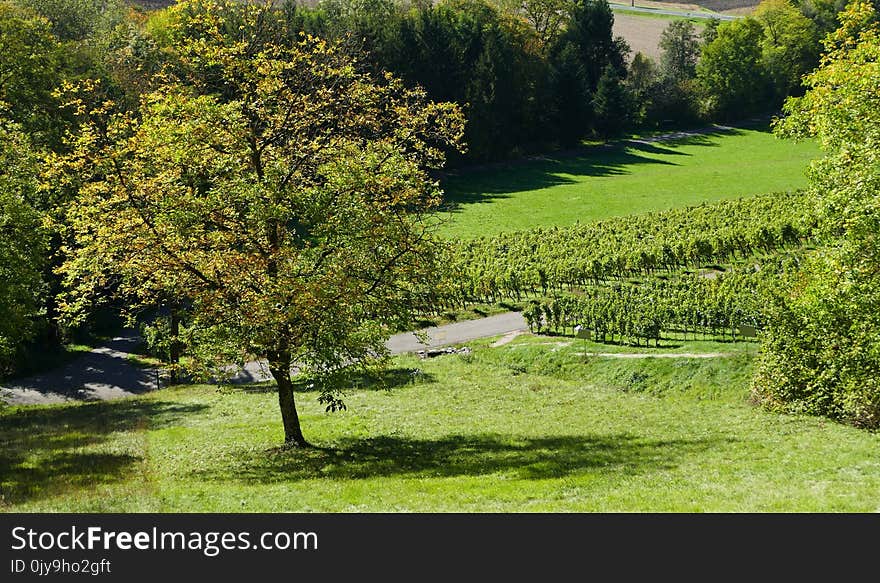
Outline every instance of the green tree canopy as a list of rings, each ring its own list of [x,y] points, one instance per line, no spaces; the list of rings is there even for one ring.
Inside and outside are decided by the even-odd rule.
[[[51,23],[52,31],[57,38],[63,41],[80,41],[94,37],[98,31],[108,31],[117,23],[121,21],[125,12],[124,4],[116,0],[15,0],[20,4],[33,10]]]
[[[597,121],[597,131],[604,136],[613,136],[619,134],[628,124],[632,116],[632,100],[631,95],[624,84],[617,69],[608,65],[599,81],[598,87],[593,99],[593,108]]]
[[[821,47],[815,25],[807,18],[788,0],[764,0],[755,11],[754,16],[764,27],[764,38],[762,44],[763,59],[777,97],[779,101],[797,91],[801,84],[801,77],[816,67]]]
[[[535,32],[543,51],[552,46],[558,37],[564,30],[569,18],[568,0],[518,0],[515,10],[528,22]]]
[[[699,39],[694,26],[689,20],[673,20],[663,31],[660,41],[661,55],[660,64],[663,75],[673,82],[679,82],[694,77],[699,53]]]
[[[61,47],[51,31],[50,23],[45,19],[26,9],[19,7],[4,0],[0,0],[0,103],[4,103],[6,107],[4,114],[23,126],[22,130],[31,135],[37,142],[57,144],[62,138],[54,118],[57,113],[57,103],[52,94],[62,78],[60,71]]]
[[[46,260],[47,239],[40,215],[34,207],[37,195],[38,185],[36,177],[38,160],[21,128],[6,119],[0,118],[0,375],[13,369],[15,354],[36,332],[41,313],[42,299],[45,292],[42,273]]]
[[[763,65],[761,46],[764,32],[760,23],[751,17],[719,24],[715,39],[704,47],[697,68],[697,79],[706,99],[705,109],[711,114],[728,119],[742,118],[753,113],[765,103],[768,87],[766,70]]]

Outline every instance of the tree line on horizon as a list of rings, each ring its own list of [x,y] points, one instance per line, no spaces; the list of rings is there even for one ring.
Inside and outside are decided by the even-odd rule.
[[[315,3],[286,2],[283,8],[293,23],[292,28],[329,38],[345,39],[354,51],[362,53],[375,70],[388,70],[426,89],[434,99],[459,103],[465,109],[467,153],[451,157],[450,164],[498,160],[557,147],[570,147],[585,138],[607,138],[629,130],[679,127],[721,120],[732,121],[778,110],[786,96],[801,94],[800,77],[818,65],[822,36],[836,27],[835,13],[844,5],[839,1],[764,0],[750,17],[730,22],[711,20],[701,33],[690,20],[671,20],[661,37],[659,61],[632,51],[624,39],[613,34],[614,13],[606,0],[444,0],[435,3],[386,0],[321,0]]]

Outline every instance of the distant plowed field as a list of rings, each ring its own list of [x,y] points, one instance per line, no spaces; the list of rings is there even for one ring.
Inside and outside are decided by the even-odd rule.
[[[649,17],[629,14],[622,12],[615,12],[613,34],[625,38],[632,51],[631,57],[639,52],[658,60],[660,54],[659,43],[663,30],[673,21],[670,19]],[[704,28],[702,24],[694,23],[699,32]]]

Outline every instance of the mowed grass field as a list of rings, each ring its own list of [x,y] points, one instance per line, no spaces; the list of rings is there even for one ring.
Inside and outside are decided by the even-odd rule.
[[[673,141],[651,143],[621,142],[584,148],[577,152],[464,171],[443,180],[448,210],[443,216],[440,231],[443,236],[469,238],[537,227],[591,222],[614,216],[634,214],[777,191],[795,190],[807,184],[805,169],[820,153],[815,143],[779,140],[763,125],[753,129],[724,130]]]
[[[494,349],[483,340],[471,355],[450,355],[428,360],[400,357],[384,385],[365,383],[347,394],[347,412],[324,414],[314,393],[299,393],[305,433],[319,448],[307,451],[277,449],[282,437],[276,395],[271,387],[181,386],[129,400],[7,410],[0,413],[0,486],[6,511],[267,511],[418,512],[651,511],[880,511],[880,436],[816,418],[770,414],[748,404],[748,382],[757,345],[689,342],[659,352],[722,352],[722,357],[623,359],[583,355],[588,352],[639,351],[556,338],[524,336]]]

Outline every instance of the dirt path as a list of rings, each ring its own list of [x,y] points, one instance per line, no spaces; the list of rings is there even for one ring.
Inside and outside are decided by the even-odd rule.
[[[490,347],[499,347],[508,344],[514,340],[514,339],[523,334],[526,333],[526,330],[515,330],[511,332],[506,334],[501,338],[491,344]]]
[[[698,8],[694,10],[683,10],[679,7],[668,8],[666,7],[660,8],[617,3],[609,3],[613,11],[618,12],[631,12],[652,15],[669,16],[685,18],[710,19],[714,19],[726,21],[744,18],[740,15],[713,13],[703,11]]]

